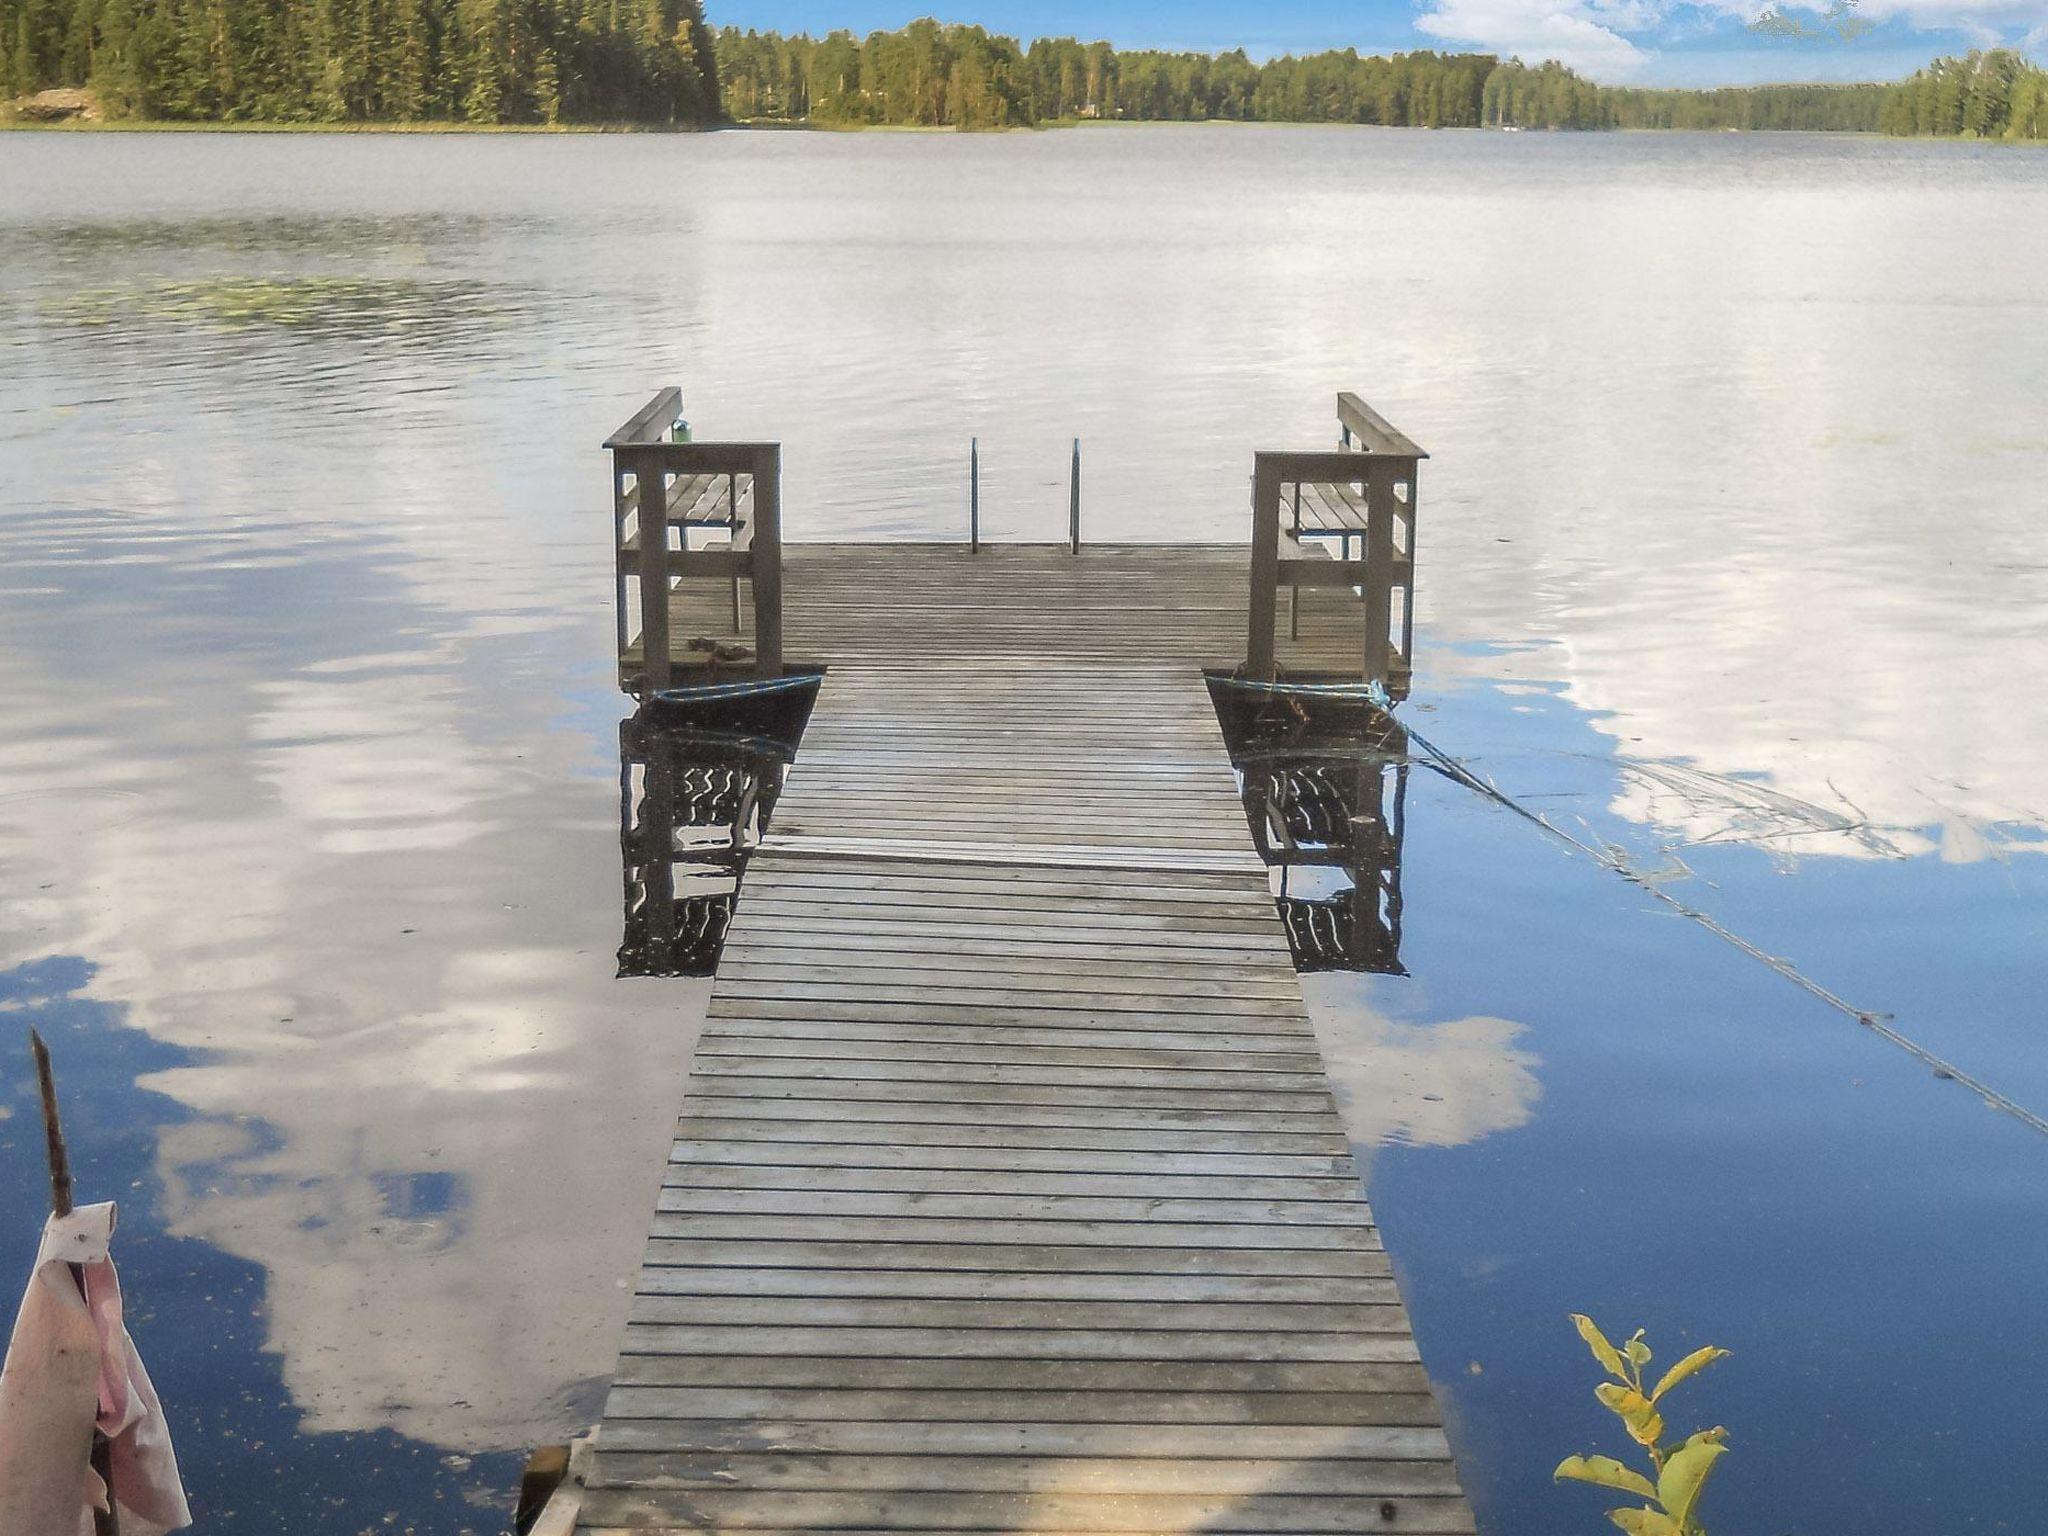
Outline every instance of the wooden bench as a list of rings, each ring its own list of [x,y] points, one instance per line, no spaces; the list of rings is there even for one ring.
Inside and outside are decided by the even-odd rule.
[[[1360,594],[1364,611],[1363,677],[1383,684],[1397,697],[1404,693],[1410,669],[1417,467],[1426,454],[1351,392],[1337,396],[1341,440],[1336,452],[1265,452],[1255,456],[1252,597],[1246,671],[1268,679],[1278,674],[1273,625],[1280,587],[1290,594],[1289,638],[1298,638],[1301,588],[1351,588]]]
[[[617,632],[622,684],[639,694],[668,688],[678,659],[670,620],[673,601],[687,583],[711,577],[731,582],[731,636],[738,637],[743,625],[742,583],[752,588],[754,670],[763,678],[782,674],[780,580],[779,445],[770,443],[680,442],[671,440],[683,404],[680,390],[670,386],[657,394],[604,443],[614,459],[615,583]],[[658,524],[644,513],[657,498],[662,511]],[[711,535],[693,544],[692,534]]]

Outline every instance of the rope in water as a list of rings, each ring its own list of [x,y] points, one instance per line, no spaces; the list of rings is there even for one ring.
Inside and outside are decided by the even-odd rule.
[[[1248,691],[1284,695],[1303,695],[1354,699],[1362,702],[1373,703],[1384,710],[1391,710],[1391,704],[1384,702],[1387,698],[1383,686],[1376,682],[1365,684],[1334,683],[1328,684],[1267,681],[1229,676],[1217,676],[1212,680],[1223,686]]]
[[[819,680],[817,673],[804,673],[773,679],[752,679],[723,683],[690,685],[653,690],[651,698],[672,703],[691,703],[722,699],[765,695],[795,691],[816,686]]]
[[[1783,957],[1771,954],[1703,911],[1647,880],[1617,854],[1584,841],[1513,798],[1404,722],[1407,737],[1446,776],[1497,804],[1627,880],[1678,913],[1797,986],[1827,1006],[1847,1016],[1929,1067],[1937,1077],[1954,1081],[1976,1094],[1986,1105],[2012,1117],[2037,1132],[2048,1136],[2048,1120],[1892,1026],[1889,1015],[1860,1008],[1804,973]],[[1297,692],[1358,699],[1390,714],[1394,705],[1380,682],[1364,684],[1284,685],[1232,679],[1233,686],[1278,693]]]

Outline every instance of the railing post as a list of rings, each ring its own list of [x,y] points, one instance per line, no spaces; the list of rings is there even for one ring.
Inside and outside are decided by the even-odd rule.
[[[1365,636],[1363,663],[1365,679],[1386,685],[1390,682],[1391,600],[1395,488],[1401,473],[1399,462],[1376,454],[1369,459],[1365,479],[1367,522],[1364,553],[1366,569],[1364,586]]]
[[[1413,634],[1415,601],[1417,506],[1419,487],[1419,461],[1409,460],[1405,475],[1405,519],[1406,547],[1400,552],[1406,557],[1409,575],[1404,591],[1400,656],[1404,668],[1413,670]]]
[[[668,687],[671,675],[668,538],[666,480],[660,448],[620,448],[617,455],[636,481],[643,685],[648,693]]]
[[[783,628],[779,478],[779,444],[762,445],[754,454],[753,481],[753,535],[751,545],[752,586],[755,611],[755,647],[758,675],[764,678],[781,677],[783,666]]]
[[[1267,454],[1256,454],[1252,488],[1252,529],[1248,607],[1249,625],[1245,669],[1249,678],[1271,681],[1276,676],[1275,645],[1281,500],[1278,466]]]
[[[630,622],[627,603],[627,586],[628,572],[625,567],[624,546],[626,535],[626,471],[615,451],[612,466],[614,501],[614,594],[617,653],[622,663],[630,642]]]
[[[979,546],[978,526],[979,490],[978,438],[970,438],[970,553],[977,553]]]
[[[1077,437],[1073,442],[1070,482],[1070,552],[1077,555],[1080,548],[1080,477],[1081,471],[1080,442]]]
[[[1293,483],[1292,498],[1292,536],[1299,542],[1302,531],[1301,511],[1302,483],[1298,479]],[[1290,623],[1290,639],[1299,640],[1300,591],[1298,586],[1290,585],[1289,591]],[[1345,551],[1348,556],[1348,538],[1345,542]]]

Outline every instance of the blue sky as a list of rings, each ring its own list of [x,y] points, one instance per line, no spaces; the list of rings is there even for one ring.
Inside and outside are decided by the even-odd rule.
[[[1368,52],[1434,47],[1516,54],[1533,63],[1553,56],[1602,81],[1653,84],[1707,84],[1794,80],[1885,79],[1909,73],[1932,56],[1992,45],[2018,46],[2039,57],[2048,41],[2048,0],[1838,0],[1833,21],[1818,11],[1786,5],[1780,13],[1807,35],[1768,35],[1752,28],[1770,0],[1357,0],[1340,6],[1324,0],[937,0],[706,0],[712,22],[790,31],[893,28],[922,14],[978,23],[1025,40],[1044,34],[1105,38],[1120,46],[1220,50],[1242,46],[1255,57],[1349,46]]]

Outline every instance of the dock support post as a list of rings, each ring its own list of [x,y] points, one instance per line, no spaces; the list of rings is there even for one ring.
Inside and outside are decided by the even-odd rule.
[[[783,670],[783,615],[781,591],[782,561],[780,527],[779,444],[765,444],[755,450],[753,473],[752,595],[754,600],[757,671],[762,678],[780,678]]]
[[[970,438],[970,553],[978,553],[979,543],[979,483],[978,438]]]
[[[1302,533],[1301,510],[1302,487],[1300,481],[1295,481],[1292,492],[1292,521],[1291,530],[1293,538],[1299,543]],[[1290,585],[1290,639],[1299,640],[1300,591],[1298,587]],[[1344,542],[1345,553],[1348,557],[1348,537]]]
[[[1080,443],[1077,437],[1073,442],[1070,482],[1070,552],[1077,555],[1080,548],[1080,478],[1081,470]]]
[[[1367,681],[1390,685],[1393,540],[1398,465],[1377,455],[1370,460],[1365,480],[1368,526],[1363,540],[1366,569],[1364,588],[1365,625],[1364,674]]]
[[[649,692],[668,687],[671,678],[669,559],[666,480],[663,456],[659,448],[619,450],[618,457],[634,476],[637,500],[638,565],[644,686]]]
[[[1250,588],[1248,600],[1249,628],[1246,656],[1246,674],[1253,679],[1271,680],[1276,676],[1275,641],[1279,556],[1281,484],[1279,467],[1272,457],[1262,452],[1254,456]]]

